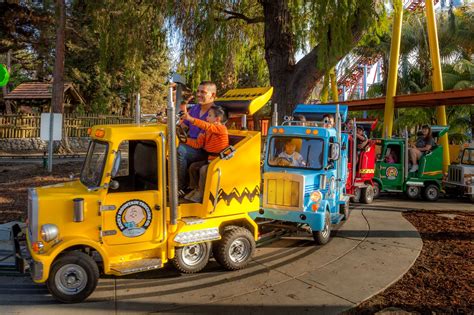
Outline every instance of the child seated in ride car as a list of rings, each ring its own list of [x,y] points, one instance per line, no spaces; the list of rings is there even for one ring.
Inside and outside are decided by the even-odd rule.
[[[385,158],[385,162],[387,163],[394,164],[398,162],[398,159],[396,154],[395,151],[391,150],[386,156]]]
[[[433,138],[431,128],[429,125],[423,125],[422,128],[421,133],[417,134],[418,137],[414,146],[412,145],[408,150],[409,156],[413,166],[409,169],[409,172],[416,172],[418,169],[418,160],[425,154],[430,151],[435,144],[436,144]]]
[[[278,156],[278,161],[279,159],[278,165],[283,166],[305,166],[305,163],[300,153],[296,151],[296,146],[293,142],[291,138],[285,142],[285,148],[283,152],[281,152]]]
[[[184,112],[184,119],[203,130],[205,131],[199,135],[197,139],[187,139],[186,144],[196,149],[203,148],[208,154],[208,158],[205,160],[192,163],[189,168],[190,183],[189,187],[193,189],[192,191],[185,196],[185,199],[195,202],[200,203],[202,202],[206,178],[208,166],[211,161],[217,157],[219,153],[229,145],[227,127],[222,123],[224,120],[224,111],[221,107],[213,105],[209,110],[207,118],[206,117],[207,122],[190,116],[188,112]]]
[[[333,128],[335,123],[334,116],[331,114],[324,114],[323,119],[323,127],[326,128]]]

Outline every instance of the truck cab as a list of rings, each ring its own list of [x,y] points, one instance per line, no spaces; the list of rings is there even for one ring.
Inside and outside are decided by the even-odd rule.
[[[173,104],[168,105],[168,125],[157,124],[103,125],[93,127],[90,131],[91,140],[79,179],[60,184],[30,189],[28,195],[28,220],[27,243],[32,258],[31,267],[33,280],[38,283],[45,283],[53,296],[61,302],[74,303],[85,299],[95,290],[100,272],[118,276],[160,268],[169,261],[181,272],[192,273],[202,270],[207,264],[212,251],[216,260],[228,271],[244,268],[253,255],[258,234],[257,226],[248,213],[260,209],[260,157],[261,137],[259,131],[229,130],[229,138],[231,146],[222,152],[208,166],[203,202],[199,203],[179,203],[176,195],[177,175],[173,162],[177,147]],[[271,87],[249,97],[248,104],[263,106],[271,96]],[[246,175],[236,178],[244,170]]]
[[[374,184],[373,179],[375,171],[375,141],[371,137],[371,133],[375,128],[377,124],[377,120],[364,119],[360,120],[353,119],[354,123],[352,132],[348,133],[349,139],[349,155],[347,167],[348,169],[348,176],[346,184],[346,193],[353,196],[349,201],[356,203],[361,202],[367,204],[373,203],[374,195]],[[357,138],[356,131],[358,127],[362,128],[365,134],[368,138],[367,144],[361,148],[357,148]]]
[[[466,147],[461,151],[459,163],[457,164],[450,165],[448,169],[448,175],[444,183],[444,187],[447,194],[453,196],[461,196],[465,195],[469,198],[471,202],[474,202],[474,145],[472,142],[470,146]]]
[[[418,162],[419,168],[416,172],[409,172],[408,139],[392,138],[390,139],[376,139],[376,148],[377,158],[374,181],[375,183],[375,196],[377,197],[382,192],[404,192],[411,199],[419,199],[421,195],[426,201],[437,201],[441,188],[443,173],[442,174],[443,147],[437,144],[433,146],[431,150],[423,155]],[[437,139],[446,133],[449,128],[446,126],[432,126],[432,136]],[[395,161],[388,161],[388,156],[392,154],[396,157]]]
[[[336,224],[349,215],[348,198],[345,194],[345,183],[347,176],[347,135],[338,133],[337,128],[323,128],[321,118],[324,113],[336,112],[335,107],[311,105],[297,105],[295,113],[305,116],[306,121],[294,121],[290,118],[281,125],[270,128],[267,139],[265,159],[263,163],[263,202],[260,211],[251,213],[251,217],[276,220],[307,225],[311,228],[315,241],[319,244],[324,244],[328,242],[330,234],[331,224]],[[347,116],[347,107],[341,106],[340,111],[342,116]]]

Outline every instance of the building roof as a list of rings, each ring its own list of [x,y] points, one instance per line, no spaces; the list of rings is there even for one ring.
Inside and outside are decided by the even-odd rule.
[[[52,83],[34,82],[26,82],[19,85],[12,91],[5,96],[4,99],[16,100],[25,99],[52,99]],[[70,93],[73,98],[81,103],[86,103],[82,97],[72,83],[64,83],[64,93]]]

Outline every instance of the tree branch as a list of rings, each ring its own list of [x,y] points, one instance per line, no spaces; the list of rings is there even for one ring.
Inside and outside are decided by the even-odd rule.
[[[330,55],[327,60],[325,69],[318,68],[317,64],[318,62],[319,46],[316,46],[295,65],[295,69],[292,80],[292,88],[300,92],[295,96],[304,99],[310,94],[312,89],[319,78],[323,75],[326,70],[331,68],[336,65],[339,60],[351,50],[349,49],[346,51],[342,52],[341,56]],[[358,18],[356,18],[351,26],[352,39],[353,43],[357,43],[363,34],[360,23],[357,23]],[[329,45],[331,45],[330,34],[330,30],[327,35],[329,39]],[[357,17],[360,12],[357,11],[353,14]],[[296,85],[298,85],[298,89],[296,89]]]
[[[241,13],[237,12],[236,12],[222,8],[218,9],[224,13],[228,15],[226,18],[220,20],[228,21],[233,19],[237,19],[245,21],[248,24],[253,24],[260,23],[264,22],[264,17],[262,16],[253,17],[249,17]]]

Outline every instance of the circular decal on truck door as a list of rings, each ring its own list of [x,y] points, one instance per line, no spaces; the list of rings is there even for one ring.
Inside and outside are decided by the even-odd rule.
[[[130,200],[121,205],[117,212],[116,217],[116,222],[118,227],[124,236],[129,237],[136,237],[144,234],[146,230],[151,223],[152,217],[152,212],[150,207],[144,202],[140,200]]]
[[[386,171],[386,175],[387,179],[391,180],[395,180],[397,177],[398,173],[398,169],[396,167],[390,166],[391,167],[387,167]]]

